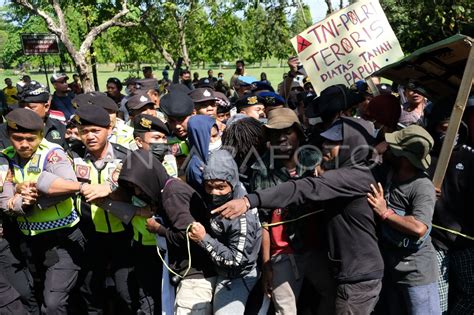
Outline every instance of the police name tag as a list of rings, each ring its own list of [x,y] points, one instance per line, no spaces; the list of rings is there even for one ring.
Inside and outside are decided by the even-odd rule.
[[[39,167],[41,155],[39,154],[35,154],[30,160],[29,164],[28,169],[29,172],[38,173],[42,172],[41,171],[40,167]]]

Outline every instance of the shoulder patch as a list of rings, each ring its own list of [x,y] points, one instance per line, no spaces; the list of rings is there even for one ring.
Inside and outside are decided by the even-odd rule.
[[[54,151],[50,152],[47,158],[48,163],[53,164],[57,163],[63,160],[63,159],[57,152],[57,150],[52,150]]]

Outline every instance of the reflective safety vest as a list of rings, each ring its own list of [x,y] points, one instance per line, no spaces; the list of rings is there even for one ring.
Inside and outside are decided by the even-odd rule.
[[[104,162],[104,166],[100,169],[97,168],[91,160],[86,160],[76,157],[74,160],[74,164],[76,176],[80,182],[85,182],[91,184],[108,184],[111,177],[118,177],[122,163],[121,159],[114,159],[108,162]],[[113,214],[101,208],[95,204],[86,202],[83,196],[77,198],[78,202],[77,206],[84,220],[89,213],[95,227],[95,232],[108,233],[113,233],[120,232],[125,230],[124,226],[120,220]]]
[[[80,220],[78,214],[75,209],[73,199],[68,197],[66,200],[62,201],[57,204],[46,209],[41,209],[35,204],[32,210],[28,210],[25,216],[17,217],[17,222],[21,231],[26,235],[33,236],[46,232],[63,228],[71,227],[77,224]],[[16,185],[26,181],[37,182],[40,175],[44,170],[47,163],[47,158],[54,150],[63,150],[60,146],[52,143],[43,138],[38,148],[24,167],[12,163],[14,174],[13,180]],[[16,153],[12,146],[2,151],[12,161]]]
[[[110,143],[118,144],[132,151],[138,149],[134,139],[133,134],[134,129],[130,126],[126,125],[121,119],[117,118],[116,126],[113,129],[111,134],[108,139]]]
[[[143,245],[151,245],[156,246],[156,236],[154,233],[150,233],[145,227],[146,222],[147,218],[139,216],[134,216],[131,222],[133,227],[134,235],[134,240],[139,243]],[[176,161],[173,155],[166,155],[164,160],[162,164],[165,168],[169,176],[177,178],[177,170]],[[139,204],[135,206],[140,206]]]
[[[151,245],[155,246],[156,244],[156,236],[154,233],[150,233],[145,227],[146,222],[147,218],[139,216],[134,216],[131,222],[133,227],[134,236],[134,240],[139,243],[147,246]]]

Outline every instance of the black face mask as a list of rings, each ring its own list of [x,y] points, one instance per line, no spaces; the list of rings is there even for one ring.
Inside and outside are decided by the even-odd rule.
[[[164,157],[168,152],[169,147],[168,144],[164,143],[151,143],[149,144],[150,148],[150,153],[151,151],[154,157],[156,157],[161,163],[164,159]]]
[[[67,140],[67,142],[70,148],[79,148],[83,146],[83,144],[81,140],[75,138],[71,138]]]
[[[210,209],[214,209],[219,207],[221,206],[232,199],[233,195],[232,191],[227,194],[223,195],[219,195],[207,194],[207,192],[205,196],[206,202],[207,204]]]
[[[187,85],[191,84],[192,80],[188,79],[190,80],[183,80],[182,83],[186,85]]]

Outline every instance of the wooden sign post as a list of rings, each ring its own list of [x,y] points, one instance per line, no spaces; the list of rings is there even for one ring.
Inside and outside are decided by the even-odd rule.
[[[452,151],[454,146],[454,142],[457,134],[471,89],[472,88],[474,71],[474,48],[471,46],[469,55],[456,99],[449,123],[447,133],[443,143],[433,179],[433,183],[436,188],[441,188],[442,183],[445,175]]]

